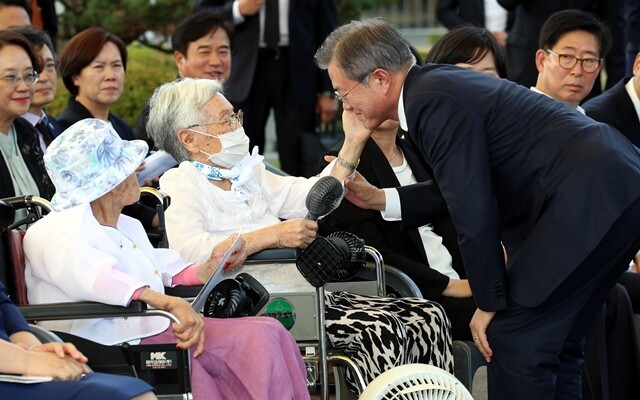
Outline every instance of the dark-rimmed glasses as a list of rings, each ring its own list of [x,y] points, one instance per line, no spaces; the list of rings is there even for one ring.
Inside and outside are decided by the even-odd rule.
[[[38,80],[38,73],[35,71],[30,71],[21,75],[14,73],[9,74],[0,78],[5,82],[7,87],[12,88],[17,87],[20,83],[22,81],[29,87],[33,86]]]
[[[580,60],[581,66],[584,72],[591,73],[595,72],[601,64],[601,59],[595,58],[584,58],[582,59],[570,54],[561,54],[549,49],[545,49],[545,51],[558,57],[558,63],[563,69],[571,70]]]
[[[230,114],[226,119],[218,121],[199,124],[194,124],[187,127],[184,129],[191,129],[195,127],[211,125],[216,125],[223,124],[227,123],[229,125],[229,129],[232,130],[234,129],[234,125],[237,124],[242,125],[243,121],[243,111],[238,109],[238,112]]]

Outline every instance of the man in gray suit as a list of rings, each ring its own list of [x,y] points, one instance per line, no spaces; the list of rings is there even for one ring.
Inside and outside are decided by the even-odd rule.
[[[375,128],[386,119],[398,120],[433,173],[434,182],[378,191],[360,178],[346,183],[352,200],[363,207],[383,210],[386,219],[400,219],[406,228],[421,225],[441,216],[446,207],[458,232],[460,249],[478,310],[469,325],[476,344],[487,360],[490,399],[580,399],[580,375],[585,335],[595,315],[640,245],[640,156],[636,148],[609,126],[598,123],[514,83],[452,66],[439,65],[415,66],[408,43],[394,26],[376,19],[352,22],[332,32],[316,55],[318,65],[328,71],[339,100],[343,100],[346,139],[337,162],[355,169],[363,144]],[[510,256],[506,266],[502,245]]]

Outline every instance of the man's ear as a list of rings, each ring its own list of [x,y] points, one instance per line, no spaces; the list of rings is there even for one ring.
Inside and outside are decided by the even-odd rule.
[[[369,75],[369,86],[375,83],[381,87],[385,93],[386,93],[391,85],[392,77],[390,72],[385,69],[381,68],[377,68]]]
[[[632,71],[634,76],[639,76],[640,72],[640,51],[636,56],[633,64]]]
[[[181,70],[183,65],[186,58],[182,53],[178,51],[174,51],[173,55],[174,59],[174,60],[179,71]]]
[[[544,67],[544,63],[548,55],[546,51],[542,49],[538,49],[536,52],[535,57],[535,61],[538,72],[540,73]]]

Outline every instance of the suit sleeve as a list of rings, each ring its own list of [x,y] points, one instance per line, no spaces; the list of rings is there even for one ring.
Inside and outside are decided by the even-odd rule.
[[[474,111],[452,96],[434,91],[427,96],[420,92],[420,98],[405,101],[409,106],[406,113],[409,118],[409,132],[428,163],[433,168],[434,176],[449,210],[454,225],[459,236],[460,249],[475,301],[479,308],[486,311],[496,311],[506,308],[506,270],[503,257],[500,238],[500,217],[496,200],[493,190],[489,153],[483,119]],[[444,116],[456,116],[451,119]],[[410,116],[418,116],[415,120]]]
[[[405,230],[416,228],[447,216],[448,212],[447,206],[438,187],[433,180],[430,180],[396,188],[399,194],[401,204],[402,226]]]
[[[0,328],[5,331],[0,333],[0,337],[4,332],[8,336],[21,331],[30,331],[30,329],[27,322],[14,304],[6,294],[4,285],[0,281],[0,318],[2,319],[0,322]]]
[[[518,5],[522,4],[526,4],[532,0],[497,0],[498,4],[507,10],[512,11],[514,11]]]
[[[234,0],[197,0],[194,6],[194,12],[197,12],[205,10],[217,12],[223,14],[225,18],[229,21],[233,21],[233,8],[232,10]]]
[[[459,4],[459,0],[439,0],[437,3],[437,7],[436,12],[438,20],[448,29],[450,30],[458,26],[465,25],[472,25],[471,21],[468,21],[460,17],[458,11]]]

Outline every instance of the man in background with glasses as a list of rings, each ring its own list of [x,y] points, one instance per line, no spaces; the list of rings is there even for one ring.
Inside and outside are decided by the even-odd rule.
[[[62,130],[56,119],[46,113],[44,107],[50,103],[55,99],[57,88],[57,77],[58,63],[53,45],[48,34],[44,31],[36,28],[28,27],[13,28],[13,30],[25,36],[32,45],[43,61],[43,69],[39,73],[35,88],[34,96],[28,112],[22,116],[38,130],[41,148],[44,152],[53,139],[60,134]]]
[[[591,92],[595,81],[602,67],[602,60],[607,54],[611,46],[611,37],[607,28],[598,20],[590,14],[579,10],[565,10],[554,14],[546,21],[542,28],[539,40],[539,48],[535,56],[535,61],[538,72],[536,85],[530,89],[551,97],[585,114],[583,109],[579,107],[580,102]]]
[[[602,65],[601,61],[607,54],[611,40],[608,29],[591,14],[578,10],[564,10],[551,15],[541,29],[540,48],[536,54],[536,65],[539,72],[537,84],[532,90],[551,97],[583,114],[586,112],[579,105],[591,91]],[[582,395],[584,400],[595,399],[632,399],[637,391],[637,383],[640,376],[640,353],[634,321],[635,317],[630,298],[640,298],[640,275],[626,271],[612,291],[605,306],[597,316],[586,339],[586,353],[585,362],[582,367]]]

